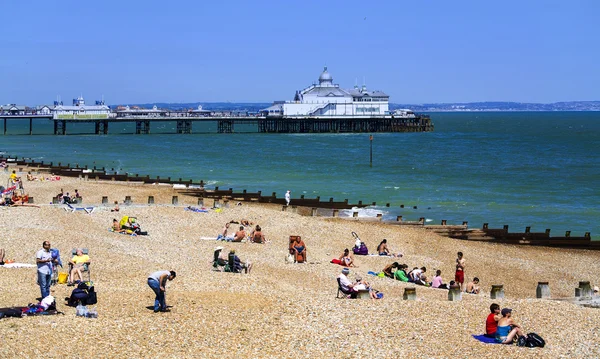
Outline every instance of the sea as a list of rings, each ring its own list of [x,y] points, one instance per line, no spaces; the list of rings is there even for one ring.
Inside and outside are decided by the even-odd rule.
[[[109,124],[109,135],[93,135],[93,124],[68,124],[67,136],[54,136],[51,121],[33,120],[34,135],[29,135],[29,121],[8,120],[7,135],[0,135],[0,153],[38,160],[102,167],[122,173],[200,180],[212,187],[257,191],[282,197],[287,190],[291,190],[292,200],[301,196],[326,200],[373,203],[377,205],[359,210],[359,216],[374,216],[382,212],[384,219],[394,220],[400,215],[406,220],[417,220],[423,216],[429,224],[438,224],[445,219],[450,225],[467,221],[470,228],[479,228],[486,222],[491,229],[508,225],[511,232],[523,232],[528,225],[533,233],[551,229],[551,236],[562,236],[569,230],[572,236],[583,236],[586,231],[597,241],[600,237],[600,112],[453,112],[431,114],[436,130],[428,133],[374,133],[372,143],[368,133],[354,134],[261,134],[237,125],[234,134],[217,134],[214,125],[193,124],[193,129],[215,133],[175,135],[175,122],[152,124],[150,135],[133,135],[133,124]]]

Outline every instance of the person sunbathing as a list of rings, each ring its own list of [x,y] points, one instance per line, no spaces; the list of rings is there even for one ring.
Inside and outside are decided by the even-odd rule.
[[[396,254],[391,252],[388,247],[387,243],[387,239],[383,239],[380,243],[377,248],[377,253],[381,256],[383,256],[402,257],[401,253]]]
[[[122,233],[127,233],[127,229],[121,228],[121,227],[118,220],[117,219],[113,219],[113,223],[111,229],[113,232]]]
[[[88,255],[83,253],[82,249],[76,249],[76,255],[72,257],[72,258],[69,262],[72,266],[70,274],[71,281],[67,285],[72,285],[79,277],[78,281],[83,281],[82,271],[86,270],[84,266],[90,264],[90,259]]]
[[[306,246],[304,242],[301,238],[300,236],[297,236],[294,241],[291,248],[294,250],[294,256],[295,260],[297,263],[301,263],[306,262],[307,258],[306,257],[307,251]]]
[[[235,234],[233,238],[232,242],[241,242],[246,237],[246,233],[244,229],[244,226],[240,226],[238,231]]]
[[[266,241],[264,235],[260,226],[258,225],[256,225],[256,226],[252,233],[251,234],[251,241],[254,243],[265,243]]]
[[[348,248],[346,248],[343,253],[339,258],[339,259],[341,263],[340,264],[345,267],[357,267],[354,263],[354,259],[352,254],[350,254],[350,252]]]

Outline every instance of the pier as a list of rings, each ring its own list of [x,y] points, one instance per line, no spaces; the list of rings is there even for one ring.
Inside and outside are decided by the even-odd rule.
[[[151,134],[152,127],[164,122],[176,122],[176,134],[212,133],[216,132],[195,131],[193,127],[193,123],[207,123],[213,125],[217,133],[228,134],[236,132],[236,126],[245,125],[245,132],[268,133],[364,133],[393,132],[426,132],[433,131],[434,126],[429,116],[423,114],[408,118],[391,115],[379,116],[358,116],[354,117],[342,116],[295,116],[275,118],[271,117],[241,113],[215,112],[205,115],[199,115],[191,113],[178,111],[163,111],[155,115],[123,116],[114,112],[108,116],[96,118],[89,114],[84,118],[78,118],[76,114],[70,118],[63,118],[50,114],[46,115],[32,114],[15,115],[11,114],[0,114],[0,118],[3,122],[3,135],[7,134],[7,121],[29,121],[29,135],[34,135],[33,120],[37,119],[53,121],[53,135],[68,135],[68,125],[79,123],[94,123],[94,135],[108,135],[110,126],[115,124],[130,123],[136,124],[132,134]]]

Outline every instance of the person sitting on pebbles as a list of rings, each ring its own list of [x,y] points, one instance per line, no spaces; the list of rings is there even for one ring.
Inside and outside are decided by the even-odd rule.
[[[504,308],[501,312],[502,317],[498,321],[496,331],[496,342],[503,344],[512,344],[515,335],[528,337],[524,333],[521,326],[516,323],[512,318],[512,309],[508,308]]]
[[[252,263],[250,263],[250,261],[243,262],[235,253],[235,251],[236,250],[232,249],[229,254],[229,256],[233,255],[234,263],[233,267],[233,271],[240,274],[243,269],[246,274],[249,274],[252,268]]]
[[[250,236],[252,242],[255,243],[261,243],[261,244],[266,242],[265,237],[260,226],[258,225],[257,224],[255,228],[252,232]]]
[[[396,254],[391,252],[388,247],[387,243],[387,239],[383,239],[380,243],[377,248],[377,253],[381,256],[383,256],[402,257],[401,253]]]
[[[354,258],[347,247],[339,258],[340,264],[341,265],[345,267],[357,267],[354,262]]]
[[[475,277],[472,281],[467,284],[466,289],[466,293],[471,294],[479,294],[480,290],[479,283],[479,278]]]
[[[400,266],[398,262],[393,262],[395,263],[390,264],[385,267],[384,268],[382,272],[383,272],[385,276],[390,278],[394,278],[394,274],[398,269]]]
[[[242,242],[246,237],[245,227],[244,226],[240,226],[238,231],[235,234],[232,240],[232,242]]]

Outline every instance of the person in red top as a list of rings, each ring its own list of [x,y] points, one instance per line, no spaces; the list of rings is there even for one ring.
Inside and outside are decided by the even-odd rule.
[[[490,307],[490,311],[491,313],[487,316],[486,320],[485,337],[495,338],[496,333],[498,325],[498,321],[502,316],[500,310],[500,306],[494,302]]]

